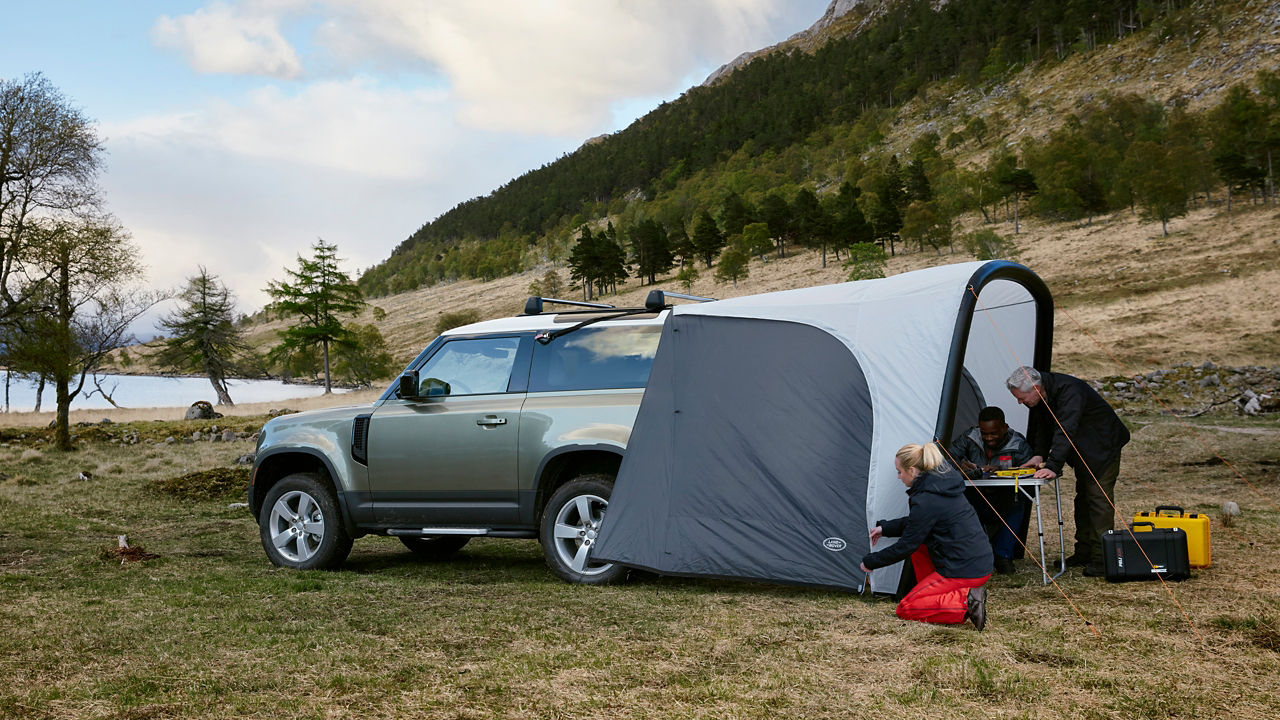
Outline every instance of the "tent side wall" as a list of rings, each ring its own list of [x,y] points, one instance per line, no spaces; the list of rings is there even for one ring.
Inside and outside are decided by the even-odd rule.
[[[668,574],[742,578],[856,590],[864,580],[858,564],[868,549],[866,500],[873,417],[867,381],[851,351],[839,340],[812,326],[777,320],[673,314],[665,331],[610,506],[626,509],[610,516],[592,556]]]

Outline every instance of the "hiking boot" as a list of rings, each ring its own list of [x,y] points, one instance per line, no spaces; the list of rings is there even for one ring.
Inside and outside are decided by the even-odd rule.
[[[965,620],[973,623],[976,629],[981,632],[984,629],[986,621],[986,612],[985,603],[987,595],[987,589],[984,587],[970,589],[968,593],[968,607],[965,614]]]
[[[1065,562],[1067,567],[1084,567],[1090,564],[1090,556],[1086,554],[1078,552],[1068,557]]]
[[[1082,573],[1086,577],[1104,577],[1106,573],[1104,564],[1100,562],[1095,562],[1085,566]]]
[[[1014,561],[1008,558],[996,557],[994,560],[994,567],[995,573],[1004,575],[1016,573]]]

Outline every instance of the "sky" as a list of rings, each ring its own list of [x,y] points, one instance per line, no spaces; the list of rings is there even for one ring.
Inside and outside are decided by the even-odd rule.
[[[0,47],[0,77],[11,80],[39,71],[96,124],[107,151],[100,181],[109,209],[133,235],[153,288],[180,289],[201,264],[233,290],[241,312],[253,312],[269,301],[264,290],[320,238],[335,245],[351,277],[382,260],[415,230],[462,201],[486,194],[510,180],[574,150],[588,138],[620,130],[662,102],[673,99],[737,55],[778,42],[818,21],[830,0],[223,0],[212,2],[172,0],[2,0],[8,33]],[[150,339],[156,318],[173,308],[158,306],[133,328],[142,339]]]

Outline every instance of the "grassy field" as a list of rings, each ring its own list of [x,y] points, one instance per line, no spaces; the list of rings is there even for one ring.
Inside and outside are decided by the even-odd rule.
[[[1019,574],[992,581],[987,632],[901,622],[887,599],[757,584],[646,577],[608,588],[573,587],[553,579],[533,541],[476,540],[451,562],[423,563],[390,538],[362,538],[342,572],[298,572],[275,569],[264,559],[254,522],[241,507],[243,474],[227,483],[172,480],[195,471],[228,468],[250,443],[162,443],[208,424],[141,422],[79,428],[79,451],[63,454],[45,449],[45,429],[0,430],[0,718],[339,717],[527,718],[560,717],[640,718],[869,717],[1275,718],[1280,711],[1280,506],[1280,429],[1274,419],[1198,418],[1195,433],[1163,416],[1130,416],[1133,433],[1117,495],[1122,515],[1170,502],[1213,516],[1215,565],[1170,588],[1177,603],[1156,583],[1112,585],[1071,572],[1060,587],[1099,633],[1095,636],[1054,586],[1043,587],[1031,561],[1021,561]],[[1238,501],[1244,512],[1228,530],[1217,523],[1222,500]],[[153,558],[127,559],[114,552],[120,534]],[[251,431],[263,418],[234,418],[229,428]],[[1254,489],[1216,459],[1215,452],[1232,461]],[[125,433],[138,433],[137,446],[115,442]]]

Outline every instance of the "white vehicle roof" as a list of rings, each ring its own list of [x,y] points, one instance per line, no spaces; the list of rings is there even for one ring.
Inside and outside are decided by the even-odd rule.
[[[604,309],[597,313],[544,313],[536,315],[526,315],[488,320],[454,328],[441,334],[447,336],[502,332],[522,332],[569,327],[573,324],[611,313],[616,313],[626,308],[616,310]],[[665,310],[655,315],[646,314],[595,323],[591,327],[651,325],[662,325],[670,311]]]

